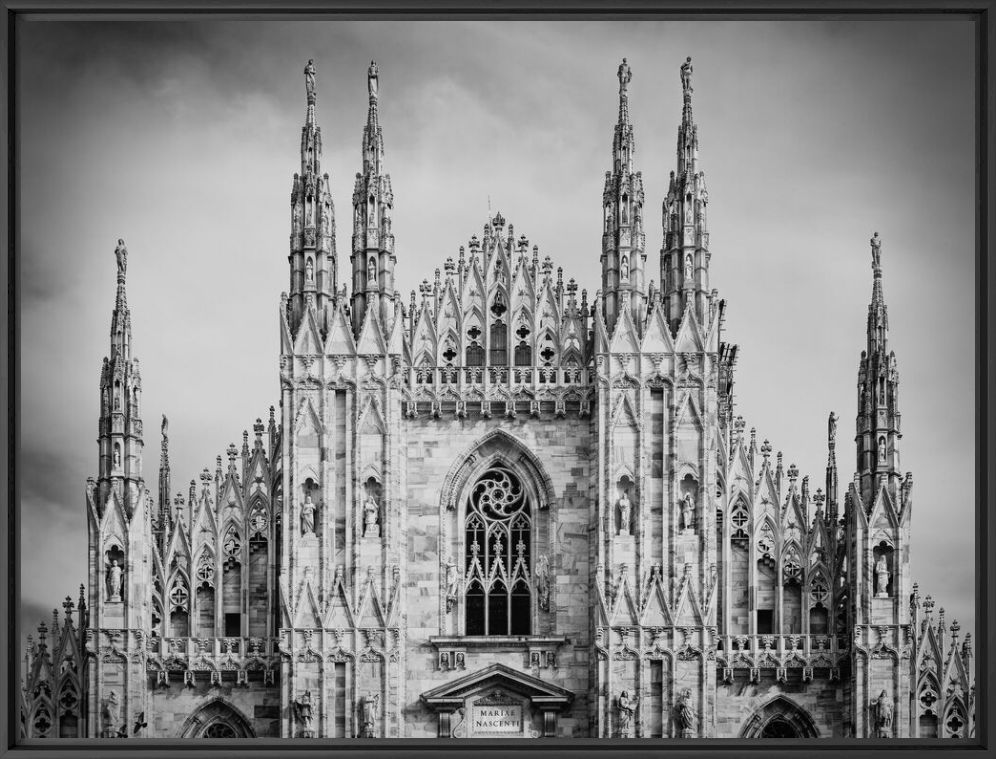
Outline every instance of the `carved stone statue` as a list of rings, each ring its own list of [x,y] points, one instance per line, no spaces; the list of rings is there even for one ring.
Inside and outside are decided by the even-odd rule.
[[[313,534],[315,530],[315,516],[316,506],[313,502],[309,492],[301,506],[301,535]]]
[[[361,737],[370,738],[376,737],[376,733],[375,728],[379,710],[379,694],[374,694],[368,693],[362,700],[362,730]]]
[[[123,569],[118,563],[117,559],[112,559],[107,578],[109,597],[109,602],[119,602],[122,600],[123,578]]]
[[[123,239],[119,239],[115,252],[117,263],[117,273],[119,281],[123,281],[126,275],[127,261],[127,256],[128,254]]]
[[[685,689],[678,697],[674,710],[674,717],[676,729],[676,737],[694,737],[695,731],[696,716],[693,708],[691,690]]]
[[[309,258],[306,265],[306,278],[308,282],[314,281],[314,266],[312,260]]]
[[[693,69],[690,55],[681,66],[680,71],[683,92],[688,93],[693,91],[691,84],[691,76],[693,72]]]
[[[446,565],[445,579],[446,591],[446,601],[447,611],[449,612],[457,602],[459,590],[459,579],[457,566],[452,557],[448,557]]]
[[[368,70],[368,87],[369,95],[375,99],[378,95],[378,67],[375,61],[372,61]]]
[[[364,528],[363,537],[380,537],[379,514],[379,507],[371,492],[367,497],[363,505]]]
[[[111,690],[108,695],[103,701],[101,713],[104,733],[104,737],[112,736],[115,732],[120,720],[120,703],[116,691]]]
[[[690,493],[686,493],[682,501],[681,510],[681,526],[684,532],[692,532],[694,529],[694,505],[692,497]]]
[[[620,84],[620,93],[624,93],[631,79],[632,75],[626,59],[624,58],[618,69],[617,74]]]
[[[684,270],[684,275],[686,282],[690,282],[693,277],[693,263],[691,255],[687,255],[685,259]]]
[[[375,259],[371,258],[368,264],[368,283],[375,283],[377,279],[377,265]]]
[[[881,240],[880,240],[877,232],[876,231],[870,241],[872,251],[873,265],[873,270],[878,271],[881,266]]]
[[[113,454],[113,464],[114,468],[119,468],[121,464],[121,454],[119,446],[115,446]],[[116,409],[119,405],[119,398],[115,397],[115,403]]]
[[[875,727],[875,737],[892,737],[892,732],[893,712],[894,706],[886,691],[883,688],[877,700],[872,703],[871,709],[874,717]]]
[[[627,690],[623,690],[618,697],[618,718],[619,724],[618,737],[632,737],[633,721],[639,698],[630,696]]]
[[[307,738],[313,737],[313,717],[310,691],[305,691],[300,698],[293,702],[295,718],[300,727],[299,736]]]
[[[889,582],[890,574],[888,563],[885,555],[881,554],[875,564],[875,572],[877,597],[883,598],[888,597],[887,587]]]
[[[316,99],[316,68],[312,59],[309,60],[304,70],[306,84],[307,100],[309,104],[314,104]]]
[[[837,424],[838,418],[834,412],[831,412],[828,419],[828,439],[829,447],[833,448],[835,445],[837,430]]]
[[[627,256],[623,256],[621,260],[620,274],[623,281],[629,280],[629,261]]]
[[[535,578],[538,601],[539,608],[543,611],[549,611],[550,605],[550,584],[551,580],[550,575],[549,561],[547,555],[541,555],[537,562],[535,573]]]
[[[617,502],[618,515],[619,519],[618,532],[619,535],[626,535],[630,534],[631,511],[632,505],[630,500],[626,491],[624,491]]]

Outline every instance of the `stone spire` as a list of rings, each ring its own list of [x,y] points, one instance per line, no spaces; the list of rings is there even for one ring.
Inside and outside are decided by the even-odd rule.
[[[641,172],[634,172],[635,139],[629,113],[628,86],[633,74],[627,62],[624,58],[617,71],[619,83],[619,111],[614,133],[612,152],[612,170],[606,172],[603,196],[603,235],[601,260],[603,314],[607,330],[611,333],[623,309],[630,308],[637,328],[642,330],[647,301],[645,278],[645,260],[643,221],[643,203],[644,197]]]
[[[698,137],[692,111],[692,66],[690,56],[681,67],[680,74],[683,91],[682,121],[678,129],[676,159],[676,171],[671,172],[668,192],[663,205],[664,244],[661,259],[661,283],[668,317],[672,330],[676,330],[688,306],[692,307],[701,326],[707,319],[710,294],[709,283],[709,239],[706,220],[707,193],[704,176],[698,165]]]
[[[835,413],[831,411],[828,418],[828,458],[826,472],[827,516],[828,523],[835,527],[838,519],[838,478],[836,458],[836,446],[837,424],[838,418]]]
[[[331,301],[337,289],[337,273],[334,236],[334,205],[331,197],[329,175],[321,171],[322,140],[320,127],[316,125],[315,112],[317,99],[316,84],[316,68],[313,60],[309,60],[304,70],[307,104],[306,118],[302,131],[300,149],[300,173],[294,174],[291,198],[290,271],[290,296],[288,300],[289,318],[292,330],[296,331],[305,310],[310,305],[315,308],[319,323],[324,329],[325,321],[325,308]]]
[[[394,272],[396,261],[394,250],[394,237],[391,231],[393,204],[390,176],[384,171],[384,145],[382,128],[379,122],[379,72],[376,62],[372,61],[367,73],[368,95],[368,112],[362,140],[362,172],[357,172],[353,198],[354,220],[351,260],[353,278],[352,307],[351,313],[354,331],[358,336],[368,315],[375,312],[385,333],[391,329],[395,315],[395,297]]]
[[[168,419],[163,413],[161,427],[161,453],[159,473],[158,502],[158,511],[156,527],[156,533],[158,545],[160,552],[165,552],[165,544],[172,531],[170,500],[170,468],[168,446]]]
[[[132,357],[132,341],[131,320],[126,295],[127,249],[123,240],[119,238],[115,253],[117,264],[117,289],[111,323],[109,357],[104,359],[100,384],[100,450],[99,479],[103,497],[112,481],[141,482],[142,425],[140,415],[141,384],[138,359]]]
[[[861,494],[866,506],[870,505],[880,484],[886,482],[894,496],[897,492],[900,475],[899,444],[901,437],[898,392],[899,379],[895,354],[888,347],[888,314],[883,292],[883,272],[881,256],[881,240],[877,232],[870,240],[873,276],[873,287],[867,322],[867,346],[861,355],[858,380],[857,448],[858,452],[857,466],[861,481]]]

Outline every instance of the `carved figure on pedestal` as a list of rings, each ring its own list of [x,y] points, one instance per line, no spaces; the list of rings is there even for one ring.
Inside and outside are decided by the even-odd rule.
[[[835,443],[837,431],[837,423],[838,419],[835,413],[831,412],[828,419],[828,441],[830,449],[835,447]]]
[[[694,504],[690,493],[686,493],[682,501],[681,510],[681,526],[684,532],[693,532],[694,528]]]
[[[452,557],[448,557],[446,565],[445,581],[446,587],[446,602],[447,612],[451,611],[458,599],[459,587],[459,579],[457,566]]]
[[[623,491],[617,502],[618,518],[618,535],[626,535],[630,534],[630,528],[632,504],[626,491]]]
[[[380,537],[379,514],[379,507],[371,492],[369,493],[363,505],[363,522],[364,526],[363,537]]]
[[[676,737],[694,737],[695,731],[696,716],[693,708],[691,690],[685,689],[679,696],[675,705],[674,711],[674,715],[676,731]]]
[[[308,282],[314,281],[314,266],[312,260],[309,258],[306,265],[306,278]]]
[[[374,694],[368,693],[362,700],[362,728],[361,737],[370,738],[376,737],[376,722],[378,717],[379,707],[379,694]]]
[[[375,259],[371,258],[368,264],[368,283],[376,283],[377,277],[377,265]]]
[[[872,703],[871,709],[873,714],[875,727],[875,737],[892,737],[892,732],[893,712],[894,706],[885,689],[883,689],[876,701]]]
[[[627,690],[623,690],[618,697],[618,737],[632,737],[633,721],[639,698],[630,696]]]
[[[107,576],[107,584],[110,602],[120,602],[122,599],[123,583],[123,569],[118,563],[117,559],[112,559]]]
[[[313,534],[315,530],[315,516],[316,506],[313,502],[309,492],[301,506],[301,535]]]
[[[683,92],[689,93],[693,91],[691,84],[691,76],[693,72],[690,55],[681,66],[680,71]]]
[[[299,732],[300,737],[310,738],[314,737],[313,728],[313,718],[310,691],[306,691],[300,698],[293,702],[294,712],[295,719],[300,727]]]
[[[314,64],[313,59],[309,59],[304,71],[306,82],[307,103],[314,104],[316,97],[316,68]]]
[[[116,691],[111,690],[108,695],[103,701],[101,716],[103,725],[103,737],[112,737],[116,733],[116,729],[120,721],[120,703]]]
[[[119,239],[115,252],[117,263],[117,271],[119,280],[123,281],[126,275],[127,261],[127,250],[123,239]]]
[[[885,554],[881,554],[878,559],[875,566],[876,588],[876,596],[882,598],[888,597],[887,587],[889,582],[890,574],[888,563]]]
[[[550,575],[549,560],[546,555],[541,555],[537,561],[535,577],[539,608],[543,611],[549,611],[550,607],[550,586],[551,580]]]
[[[113,455],[113,467],[116,469],[120,468],[121,464],[121,454],[120,447],[116,444],[114,448]],[[118,408],[120,404],[120,399],[115,395],[115,408]]]
[[[690,254],[685,258],[684,271],[685,282],[691,282],[693,275],[693,262],[692,257]]]

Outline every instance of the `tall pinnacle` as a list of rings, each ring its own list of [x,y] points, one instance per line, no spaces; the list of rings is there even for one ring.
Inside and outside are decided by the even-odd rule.
[[[111,327],[111,356],[120,355],[125,359],[129,359],[130,335],[131,331],[130,314],[127,303],[126,292],[126,276],[128,252],[123,239],[119,238],[115,252],[117,263],[117,289]]]
[[[869,354],[879,350],[884,350],[886,345],[888,326],[887,310],[884,297],[881,257],[881,241],[876,231],[870,241],[872,257],[873,281],[873,291],[869,311],[867,330],[868,334],[868,350]]]
[[[364,129],[363,138],[364,172],[377,174],[381,174],[381,163],[384,152],[382,130],[379,124],[378,104],[379,90],[379,76],[378,67],[375,61],[371,61],[368,71],[368,94],[369,98],[367,123]]]
[[[617,74],[619,81],[619,114],[613,141],[613,169],[615,173],[624,172],[633,172],[633,155],[635,151],[634,131],[629,119],[628,98],[628,85],[632,78],[631,70],[625,57],[617,70]]]

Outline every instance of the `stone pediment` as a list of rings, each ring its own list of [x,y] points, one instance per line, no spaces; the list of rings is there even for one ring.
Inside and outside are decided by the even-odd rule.
[[[437,713],[439,721],[439,737],[546,737],[556,735],[557,715],[572,703],[574,694],[566,689],[501,664],[495,664],[423,693],[420,700]]]

